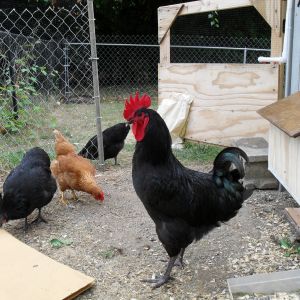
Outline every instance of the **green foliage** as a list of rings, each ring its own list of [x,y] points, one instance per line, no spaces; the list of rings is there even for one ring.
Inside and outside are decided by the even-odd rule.
[[[32,114],[41,112],[42,108],[37,104],[34,103],[33,99],[39,95],[38,88],[38,77],[50,75],[54,76],[58,75],[56,71],[52,72],[47,71],[46,67],[32,63],[34,58],[28,53],[21,58],[16,59],[14,67],[15,70],[14,83],[10,77],[9,67],[7,66],[5,70],[6,75],[9,79],[0,86],[0,112],[1,126],[10,133],[16,133],[27,126],[34,125],[34,118],[30,116]],[[13,110],[12,99],[15,96],[17,107],[16,111]]]
[[[289,238],[283,238],[279,240],[280,247],[284,250],[284,255],[285,257],[289,257],[292,255],[300,254],[300,245],[299,241],[296,241],[292,242]]]
[[[72,241],[68,240],[58,239],[53,239],[49,241],[51,242],[50,243],[53,248],[60,248],[64,246],[68,246],[72,244]]]
[[[218,12],[217,11],[213,11],[215,12],[212,12],[208,14],[208,18],[210,22],[211,27],[218,28],[220,27],[219,22],[218,16]]]
[[[10,151],[0,151],[0,161],[3,165],[3,162],[8,165],[9,168],[12,168],[19,164],[23,157],[25,153],[25,151],[21,150],[12,150]]]

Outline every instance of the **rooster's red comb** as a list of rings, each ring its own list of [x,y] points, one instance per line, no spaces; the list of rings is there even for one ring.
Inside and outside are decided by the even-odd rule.
[[[135,111],[136,111],[141,108],[147,108],[151,106],[151,99],[149,95],[145,94],[139,98],[139,94],[137,91],[134,99],[131,94],[130,96],[130,100],[126,99],[125,103],[125,107],[123,113],[124,118],[128,121],[134,116]]]

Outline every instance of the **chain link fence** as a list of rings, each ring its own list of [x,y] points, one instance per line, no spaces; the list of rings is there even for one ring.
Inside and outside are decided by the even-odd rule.
[[[159,46],[157,42],[157,36],[98,36],[97,41],[99,77],[102,101],[117,99],[122,100],[135,90],[148,93],[153,97],[157,97],[157,89],[158,81],[157,66],[159,62]],[[258,56],[268,56],[270,53],[270,39],[260,38],[209,36],[179,35],[171,35],[171,62],[176,63],[257,63]],[[80,43],[70,43],[68,46],[68,57],[72,62],[68,71],[71,75],[78,71],[78,65],[81,65],[80,71],[86,67],[80,61],[79,49],[84,44]],[[69,79],[69,83],[76,86],[76,76],[73,76],[73,82]],[[78,94],[74,90],[73,94]]]
[[[93,82],[89,36],[88,4],[85,5],[76,5],[68,10],[63,8],[56,10],[51,7],[44,10],[37,8],[22,10],[0,10],[0,171],[7,171],[17,163],[22,157],[24,152],[34,146],[43,147],[53,158],[54,152],[53,128],[58,128],[73,142],[86,142],[87,137],[80,129],[82,125],[91,133],[95,133],[95,105],[89,105],[82,109],[79,104],[83,96],[90,103],[93,98]],[[69,63],[67,59],[68,43],[84,43],[78,47],[72,57],[81,62],[74,65],[72,72],[66,72]],[[72,97],[67,97],[69,91],[68,84],[72,89]]]
[[[93,94],[93,81],[90,48],[88,10],[87,5],[76,5],[70,9],[27,9],[23,11],[11,10],[0,10],[0,171],[7,171],[21,159],[25,151],[34,146],[42,146],[52,157],[54,154],[54,140],[52,131],[55,127],[60,130],[80,149],[90,137],[96,134],[95,109]],[[159,62],[159,47],[157,43],[157,36],[97,36],[98,63],[102,113],[102,125],[104,129],[109,126],[122,121],[123,99],[138,90],[142,93],[146,92],[156,99],[158,82],[157,73],[157,66]],[[270,54],[270,39],[264,39],[186,35],[171,35],[171,62],[182,63],[257,63],[258,56]]]

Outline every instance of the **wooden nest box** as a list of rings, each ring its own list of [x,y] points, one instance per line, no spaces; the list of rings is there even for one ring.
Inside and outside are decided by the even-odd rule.
[[[258,110],[258,113],[264,118],[270,122],[269,139],[268,168],[278,180],[300,205],[300,91],[280,101]]]

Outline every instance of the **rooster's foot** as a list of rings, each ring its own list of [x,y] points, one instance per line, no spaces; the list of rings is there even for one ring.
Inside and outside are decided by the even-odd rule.
[[[41,209],[39,209],[39,212],[37,218],[30,223],[30,224],[39,223],[41,222],[48,223],[47,220],[45,220],[43,216],[41,214]]]
[[[165,276],[161,276],[154,279],[145,279],[140,281],[148,283],[152,283],[154,284],[152,289],[157,288],[168,282],[170,279],[174,279],[172,277],[164,275]]]
[[[178,257],[175,262],[174,265],[175,266],[179,267],[180,269],[184,269],[185,267],[185,263],[183,262],[183,258],[182,257]]]
[[[153,288],[157,288],[161,286],[170,280],[171,278],[170,274],[176,260],[177,256],[173,256],[175,257],[170,257],[168,264],[168,265],[164,274],[164,275],[154,279],[144,280],[141,281],[143,282],[154,283],[154,284]]]
[[[175,262],[174,265],[180,267],[182,269],[184,269],[185,265],[185,263],[183,261],[183,257],[185,250],[185,248],[182,248],[180,252],[177,257]]]

